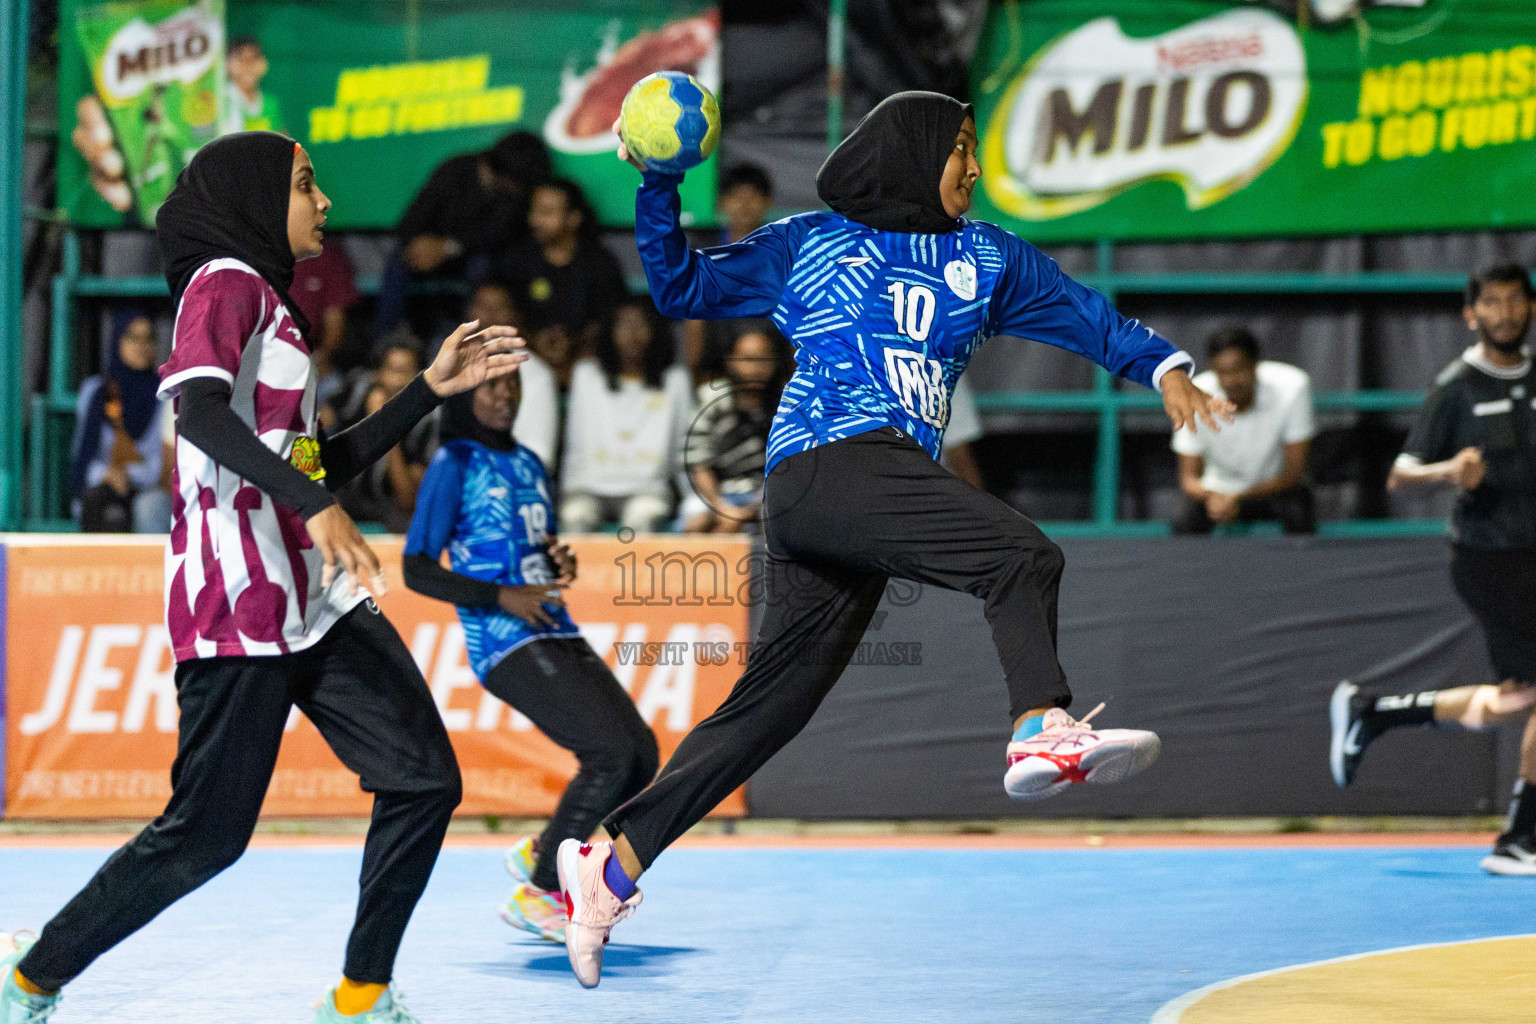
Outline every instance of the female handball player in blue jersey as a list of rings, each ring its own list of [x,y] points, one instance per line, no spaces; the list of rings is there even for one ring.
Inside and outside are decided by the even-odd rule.
[[[1055,262],[1005,229],[964,219],[979,172],[973,108],[941,94],[908,91],[882,101],[830,156],[818,174],[818,193],[831,209],[785,218],[731,244],[691,252],[679,224],[679,176],[644,171],[636,202],[636,239],[653,296],[663,314],[678,318],[771,317],[796,347],[797,369],[785,389],[769,436],[763,514],[767,544],[762,619],[746,670],[723,705],[687,736],[654,783],[606,819],[614,844],[563,843],[557,865],[570,913],[566,946],[582,985],[597,985],[608,931],[641,901],[634,881],[668,845],[741,784],[805,726],[850,659],[891,576],[962,591],[981,597],[1007,680],[1014,728],[1003,786],[1015,800],[1039,800],[1078,782],[1114,782],[1146,768],[1157,756],[1160,741],[1150,731],[1093,729],[1065,713],[1071,698],[1056,653],[1057,593],[1064,555],[1037,527],[1002,501],[963,484],[936,462],[954,384],[982,342],[996,334],[1031,339],[1077,352],[1124,378],[1158,389],[1175,428],[1232,417],[1231,405],[1198,390],[1187,375],[1194,361],[1138,321],[1121,317],[1101,295],[1066,278]]]
[[[557,542],[549,481],[540,457],[514,440],[511,430],[521,401],[520,374],[512,374],[445,401],[441,416],[442,446],[431,463],[419,491],[404,555],[404,578],[409,589],[457,605],[472,668],[486,689],[527,717],[554,742],[577,755],[580,770],[567,787],[541,837],[519,843],[506,855],[507,868],[519,881],[501,914],[508,923],[553,941],[563,941],[567,911],[559,896],[554,854],[565,838],[589,839],[603,817],[654,779],[658,763],[657,742],[624,689],[580,634],[565,609],[560,589],[575,579],[576,563],[571,549]],[[445,548],[450,552],[452,572],[438,562]]]

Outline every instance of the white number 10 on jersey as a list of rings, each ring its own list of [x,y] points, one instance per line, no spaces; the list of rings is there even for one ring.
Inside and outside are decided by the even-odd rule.
[[[908,285],[904,282],[895,281],[887,289],[887,293],[893,297],[893,310],[898,332],[918,341],[926,340],[930,331],[936,308],[936,299],[933,291],[924,285]]]

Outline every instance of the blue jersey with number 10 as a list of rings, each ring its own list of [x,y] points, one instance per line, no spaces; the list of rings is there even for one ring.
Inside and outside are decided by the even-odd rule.
[[[547,553],[547,539],[554,531],[554,518],[545,468],[537,455],[523,446],[504,452],[461,437],[444,444],[431,462],[419,490],[416,509],[406,541],[405,555],[424,554],[435,560],[447,548],[453,572],[502,585],[548,584],[554,577]],[[493,606],[458,608],[470,664],[480,681],[505,656],[531,640],[555,636],[580,636],[579,631],[564,609],[545,604],[555,626],[539,627]]]
[[[678,224],[678,177],[648,173],[636,197],[636,237],[651,290],[661,312],[672,317],[705,318],[771,316],[796,349],[796,370],[783,395],[768,441],[768,469],[786,457],[822,444],[889,425],[904,431],[937,459],[955,383],[980,345],[991,336],[1006,335],[1043,342],[1079,353],[1125,378],[1155,388],[1169,369],[1193,367],[1193,360],[1143,324],[1120,315],[1102,295],[1069,279],[1053,260],[1011,233],[985,222],[961,221],[959,230],[940,235],[879,231],[832,212],[805,213],[765,226],[738,243],[691,251]]]

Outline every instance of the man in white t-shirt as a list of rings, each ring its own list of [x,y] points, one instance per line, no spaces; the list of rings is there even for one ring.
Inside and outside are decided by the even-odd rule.
[[[1208,341],[1208,368],[1193,381],[1206,392],[1232,401],[1238,409],[1234,421],[1218,432],[1181,430],[1173,434],[1172,447],[1178,456],[1180,485],[1187,503],[1173,526],[1177,534],[1209,534],[1216,524],[1279,519],[1285,533],[1314,533],[1316,524],[1312,493],[1306,478],[1310,442],[1316,431],[1309,376],[1296,366],[1260,359],[1257,339],[1244,327],[1220,330]]]

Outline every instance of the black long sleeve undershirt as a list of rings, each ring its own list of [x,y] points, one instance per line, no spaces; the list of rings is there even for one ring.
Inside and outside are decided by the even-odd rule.
[[[221,466],[250,481],[280,504],[296,509],[306,520],[337,501],[330,492],[346,485],[400,442],[417,422],[431,411],[440,401],[420,375],[377,412],[333,437],[320,436],[321,463],[327,473],[323,487],[262,444],[253,431],[230,408],[231,385],[217,378],[202,377],[190,379],[181,385],[177,431]]]
[[[499,603],[500,585],[491,581],[476,579],[444,568],[439,562],[424,554],[405,554],[402,561],[404,581],[408,588],[425,596],[461,607],[482,607],[493,606]]]
[[[349,428],[331,436],[322,433],[319,439],[322,465],[326,472],[325,484],[332,490],[339,490],[373,465],[404,439],[418,422],[433,411],[441,401],[426,382],[423,375],[418,374],[405,388],[376,411]]]

